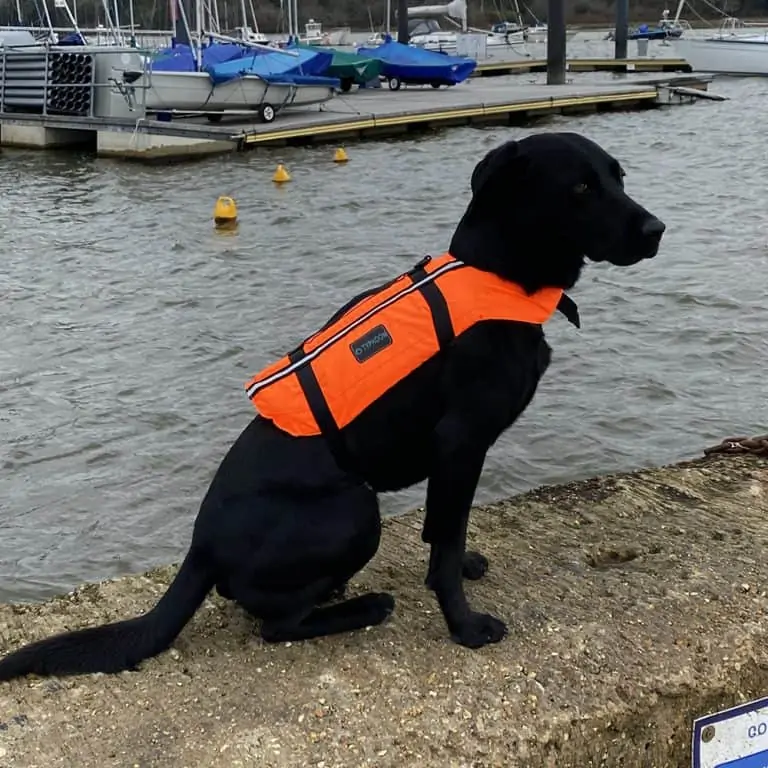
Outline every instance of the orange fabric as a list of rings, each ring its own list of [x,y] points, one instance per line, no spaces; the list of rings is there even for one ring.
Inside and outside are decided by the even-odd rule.
[[[377,309],[382,303],[413,285],[409,274],[404,274],[383,289],[361,300],[328,327],[305,340],[301,348],[308,355],[336,335],[341,335],[323,349],[309,362],[336,423],[340,429],[348,424],[366,408],[440,350],[430,307],[418,289],[406,293],[387,306]],[[482,320],[507,320],[538,324],[546,322],[555,311],[562,294],[560,289],[544,288],[529,297],[520,286],[490,273],[458,263],[449,253],[428,261],[423,270],[429,274],[449,265],[457,266],[434,277],[434,283],[444,295],[456,337]],[[295,436],[318,435],[320,431],[295,373],[289,373],[249,395],[258,412],[281,429]],[[382,325],[391,341],[363,360],[364,351],[358,342]],[[246,384],[247,390],[291,365],[287,356],[264,369]],[[369,312],[373,313],[352,329],[347,328]]]

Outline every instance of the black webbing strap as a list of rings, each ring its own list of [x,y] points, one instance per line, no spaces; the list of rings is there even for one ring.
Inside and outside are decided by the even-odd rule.
[[[439,346],[441,350],[454,340],[455,334],[448,306],[444,296],[434,281],[429,281],[420,286],[418,290],[425,300],[430,310]],[[416,283],[429,277],[424,267],[432,258],[428,256],[423,259],[408,273],[412,281]]]
[[[340,463],[347,463],[346,445],[338,425],[335,420],[312,367],[312,362],[296,368],[297,379],[307,400],[311,412],[322,434],[328,441],[332,452]],[[454,339],[455,335],[448,306],[444,296],[434,281],[429,281],[418,287],[430,310],[439,346],[441,350]],[[414,283],[424,280],[428,275],[424,267],[431,257],[426,257],[413,268],[408,274]],[[288,358],[291,365],[300,361],[306,355],[302,344],[289,353]]]
[[[322,434],[328,441],[332,452],[341,464],[346,457],[345,445],[339,428],[335,420],[312,367],[312,362],[308,363],[297,368],[296,373],[297,379],[305,396],[311,412]],[[300,347],[293,350],[288,357],[291,365],[302,359],[305,355],[304,349]]]

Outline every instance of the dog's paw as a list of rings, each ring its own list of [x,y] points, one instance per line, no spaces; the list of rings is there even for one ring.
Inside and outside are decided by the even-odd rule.
[[[469,580],[479,580],[487,573],[489,566],[489,562],[487,558],[479,552],[473,551],[467,551],[464,556],[462,569],[463,573],[463,577]]]
[[[454,642],[463,646],[474,649],[480,648],[488,644],[499,642],[507,635],[507,625],[499,619],[489,614],[472,613],[463,623],[452,632],[451,637]]]

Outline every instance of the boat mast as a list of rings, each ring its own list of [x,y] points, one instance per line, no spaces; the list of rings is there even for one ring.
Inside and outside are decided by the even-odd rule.
[[[248,32],[249,26],[246,5],[244,0],[240,0],[240,8],[242,21],[241,22],[243,27],[242,34],[244,39],[247,39]]]
[[[287,15],[288,35],[290,39],[292,36],[293,23],[292,20],[292,0],[287,0]]]
[[[129,0],[129,14],[130,34],[130,38],[129,43],[131,47],[136,47],[135,25],[134,12],[134,5],[133,0]]]
[[[260,31],[254,7],[253,0],[249,0],[249,6],[251,14],[251,18],[253,23],[253,32],[259,35]]]
[[[45,19],[49,29],[49,34],[52,40],[56,40],[54,29],[48,8],[46,0],[42,0],[42,5],[44,12]]]

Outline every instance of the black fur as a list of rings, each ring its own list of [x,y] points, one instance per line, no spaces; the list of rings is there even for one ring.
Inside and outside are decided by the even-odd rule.
[[[507,630],[501,619],[472,610],[463,592],[462,577],[480,579],[489,565],[482,555],[464,550],[469,513],[487,450],[528,406],[551,357],[541,326],[492,320],[475,326],[374,403],[344,430],[346,456],[334,458],[324,438],[292,438],[258,416],[243,431],[222,462],[203,501],[194,529],[190,551],[171,587],[155,608],[140,618],[54,637],[23,648],[0,661],[0,680],[30,673],[60,675],[128,669],[169,647],[213,586],[261,621],[265,641],[300,640],[382,623],[395,607],[391,595],[373,593],[326,605],[377,552],[381,531],[377,493],[401,489],[428,478],[423,540],[431,546],[426,584],[435,592],[453,641],[474,648],[501,640]],[[472,199],[452,239],[450,250],[459,260],[519,283],[531,292],[546,285],[568,289],[576,283],[586,258],[625,266],[656,255],[665,225],[625,194],[620,164],[596,144],[576,134],[538,134],[494,149],[479,163],[472,176]]]

